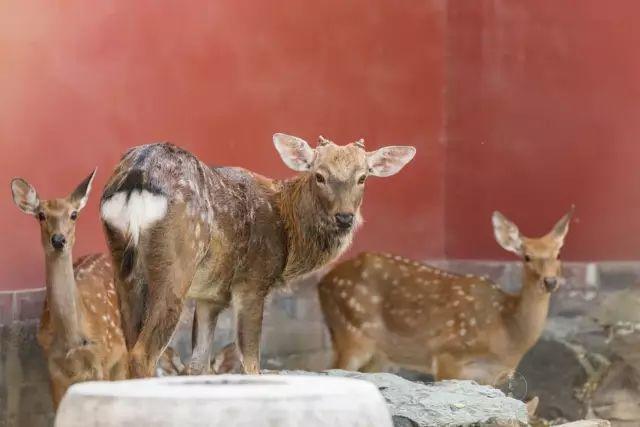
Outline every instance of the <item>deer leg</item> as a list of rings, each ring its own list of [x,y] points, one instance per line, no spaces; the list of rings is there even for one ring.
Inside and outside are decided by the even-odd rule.
[[[129,366],[128,365],[128,353],[124,352],[123,356],[114,364],[110,370],[109,379],[114,381],[127,379]]]
[[[375,342],[362,336],[358,337],[354,336],[344,329],[337,329],[332,332],[332,341],[335,355],[333,368],[354,371],[359,371],[366,367],[375,368],[375,363],[373,360],[375,356]]]
[[[347,349],[337,351],[334,367],[335,369],[339,369],[353,371],[359,371],[369,364],[373,356],[373,354],[365,348],[351,347]]]
[[[48,363],[49,367],[50,381],[50,387],[52,399],[54,410],[58,410],[57,409],[67,389],[70,385],[69,379],[64,374],[56,363],[50,360]]]
[[[232,290],[234,307],[236,312],[236,328],[238,349],[241,356],[242,367],[245,374],[260,374],[260,343],[264,305],[265,300],[268,287],[255,283],[245,283],[236,285]]]
[[[136,378],[149,377],[154,376],[155,366],[160,356],[167,346],[174,332],[180,317],[180,313],[182,308],[183,299],[170,292],[158,292],[159,295],[153,295],[149,301],[148,312],[138,339],[131,353],[130,359],[131,367],[131,377]]]
[[[130,279],[126,281],[116,277],[115,281],[120,308],[121,318],[121,323],[126,345],[129,350],[132,349],[137,340],[141,327],[142,318],[144,313],[144,304],[146,297],[144,290],[144,284],[137,285]]]
[[[376,352],[365,365],[360,369],[362,372],[369,373],[386,372],[388,369],[388,365],[385,357]]]
[[[211,362],[211,356],[217,319],[219,314],[227,305],[228,301],[221,302],[217,301],[197,300],[196,303],[192,340],[194,344],[190,363],[187,371],[188,375],[198,375],[210,372]]]
[[[193,279],[195,268],[194,255],[189,253],[182,256],[170,252],[164,255],[154,253],[155,260],[147,272],[149,284],[146,306],[146,314],[139,337],[130,355],[131,376],[135,378],[153,376],[158,359],[169,343],[174,333],[180,317],[186,292]]]
[[[112,260],[114,267],[114,282],[116,291],[118,295],[119,307],[121,318],[121,323],[126,345],[128,350],[132,349],[137,339],[141,326],[141,322],[144,310],[145,291],[146,289],[144,283],[136,283],[136,279],[135,275],[132,271],[134,266],[135,260],[131,251],[125,255],[127,244],[126,237],[105,223],[104,230],[108,245],[112,256]]]

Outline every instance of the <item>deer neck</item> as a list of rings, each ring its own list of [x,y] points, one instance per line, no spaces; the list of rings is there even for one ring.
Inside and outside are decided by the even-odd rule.
[[[56,337],[61,340],[66,344],[72,345],[80,340],[81,336],[81,320],[80,301],[74,275],[72,260],[72,256],[70,251],[65,251],[60,253],[56,252],[45,254],[46,268],[46,283],[47,299],[53,327]]]
[[[284,271],[282,276],[285,281],[310,272],[320,267],[340,255],[349,245],[352,239],[354,227],[347,233],[340,233],[330,221],[322,214],[323,210],[312,189],[312,174],[301,174],[296,178],[283,182],[278,202],[286,236],[287,259]]]
[[[527,349],[534,345],[542,333],[547,319],[550,297],[550,293],[544,292],[540,289],[539,277],[534,273],[530,272],[525,269],[523,272],[522,288],[513,314],[513,318],[511,323],[513,327],[514,341],[521,347]]]

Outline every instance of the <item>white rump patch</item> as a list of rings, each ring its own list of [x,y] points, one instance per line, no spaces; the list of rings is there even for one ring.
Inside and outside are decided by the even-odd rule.
[[[127,201],[127,192],[120,192],[115,194],[101,206],[101,216],[103,220],[113,227],[124,233],[130,234],[133,244],[137,244],[141,232],[155,223],[166,215],[168,204],[166,196],[154,194],[146,190],[134,190]]]

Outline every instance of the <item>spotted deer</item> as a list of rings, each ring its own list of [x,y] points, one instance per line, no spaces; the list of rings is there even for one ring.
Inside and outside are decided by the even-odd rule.
[[[41,241],[45,256],[46,288],[46,297],[37,338],[46,355],[50,377],[53,402],[56,409],[68,386],[78,382],[92,380],[116,380],[126,378],[128,368],[126,347],[121,329],[117,295],[113,280],[113,272],[110,261],[105,254],[85,255],[73,263],[72,250],[75,240],[75,228],[80,212],[86,205],[95,174],[95,170],[66,198],[41,200],[33,186],[21,178],[12,179],[11,186],[14,201],[20,210],[34,217],[39,222]]]
[[[540,337],[547,315],[550,296],[560,284],[561,265],[558,256],[569,227],[571,212],[563,217],[548,234],[540,238],[528,238],[521,234],[516,225],[496,211],[492,219],[496,241],[506,250],[515,253],[523,260],[522,290],[516,295],[505,292],[496,284],[483,277],[457,275],[397,256],[366,253],[338,265],[323,278],[319,286],[319,296],[323,312],[332,337],[335,354],[335,368],[371,371],[383,370],[393,365],[429,373],[437,379],[472,379],[484,384],[495,384],[499,379],[511,374],[523,356]]]
[[[367,153],[362,140],[341,147],[322,137],[315,149],[302,139],[284,134],[274,134],[275,147],[286,165],[301,174],[284,181],[270,179],[245,169],[230,167],[208,167],[191,153],[169,143],[150,144],[133,148],[123,157],[105,188],[101,203],[101,215],[116,271],[115,278],[120,299],[125,335],[130,354],[131,373],[135,377],[150,376],[158,357],[173,335],[186,296],[196,300],[193,340],[194,348],[187,371],[193,375],[208,371],[211,365],[211,349],[218,314],[232,302],[236,312],[237,341],[244,373],[259,373],[259,348],[264,302],[270,288],[317,269],[339,256],[349,245],[361,221],[360,210],[366,178],[370,175],[385,177],[395,174],[414,157],[414,147],[387,147]]]

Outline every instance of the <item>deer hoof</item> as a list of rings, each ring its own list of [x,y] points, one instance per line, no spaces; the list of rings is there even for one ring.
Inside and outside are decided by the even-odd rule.
[[[191,361],[185,371],[186,375],[198,375],[209,374],[208,370],[204,364],[198,361]]]

